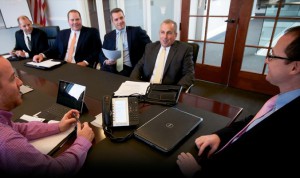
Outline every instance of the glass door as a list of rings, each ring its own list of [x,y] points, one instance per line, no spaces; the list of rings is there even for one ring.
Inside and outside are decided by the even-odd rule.
[[[266,55],[286,29],[295,25],[299,25],[299,11],[300,3],[292,0],[288,1],[258,0],[189,0],[183,1],[182,10],[181,41],[193,41],[199,43],[201,47],[198,57],[196,67],[196,78],[223,84],[233,87],[254,91],[267,94],[273,94],[278,92],[277,88],[269,84],[265,79],[265,75],[267,72],[267,68],[264,62]]]

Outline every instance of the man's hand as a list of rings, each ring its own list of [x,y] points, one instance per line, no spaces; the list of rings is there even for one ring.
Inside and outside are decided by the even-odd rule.
[[[116,64],[116,60],[107,59],[104,61],[105,65],[112,65]]]
[[[221,141],[218,135],[214,134],[210,134],[212,135],[206,135],[198,137],[195,141],[195,143],[199,150],[198,155],[199,157],[202,154],[206,147],[210,146],[211,149],[209,151],[207,157],[211,156],[217,149],[218,148]]]
[[[82,62],[78,62],[77,65],[83,66],[86,67],[87,65],[83,60]]]
[[[63,132],[67,130],[74,124],[77,122],[77,118],[81,117],[80,116],[79,111],[74,109],[72,109],[68,111],[63,117],[59,123],[59,128],[61,132]]]
[[[37,54],[39,55],[35,55],[33,58],[34,63],[35,62],[39,62],[43,61],[44,58],[42,54]]]
[[[84,137],[85,138],[91,142],[92,142],[95,136],[95,135],[92,129],[87,122],[85,122],[82,124],[79,122],[77,122],[77,137],[80,136]]]
[[[193,176],[197,171],[201,170],[201,167],[197,162],[193,156],[189,153],[183,153],[182,151],[182,153],[178,155],[177,160],[176,162],[184,176],[189,177],[193,177]]]

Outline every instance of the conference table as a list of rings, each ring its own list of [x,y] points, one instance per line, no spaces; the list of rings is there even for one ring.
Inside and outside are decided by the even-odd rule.
[[[199,116],[203,118],[203,122],[170,152],[166,153],[160,151],[135,138],[120,143],[111,141],[104,133],[102,128],[91,125],[95,133],[95,139],[92,147],[88,153],[86,161],[83,167],[78,174],[83,176],[106,175],[128,175],[136,177],[152,175],[173,175],[177,176],[181,175],[180,171],[176,163],[177,155],[183,152],[189,152],[197,156],[197,149],[194,143],[195,139],[202,135],[211,133],[226,126],[236,119],[238,115],[242,112],[242,108],[199,96],[194,95],[187,93],[181,93],[179,102],[175,107]],[[90,122],[94,120],[96,115],[102,112],[102,97],[105,95],[112,95],[119,87],[124,82],[130,80],[130,78],[114,74],[72,64],[65,64],[56,68],[48,70],[41,70],[24,66],[24,63],[30,61],[29,60],[15,61],[11,62],[17,74],[25,85],[31,86],[34,90],[23,95],[23,104],[13,110],[14,114],[13,119],[16,120],[24,114],[32,115],[43,109],[48,107],[56,101],[57,88],[59,80],[65,80],[87,86],[85,102],[89,111],[80,117],[81,122]],[[167,108],[166,106],[141,103],[139,106],[139,113],[140,125],[144,124],[163,110]],[[120,137],[125,135],[134,131],[135,127],[122,127],[113,129],[113,133]],[[68,142],[52,156],[57,156],[71,144],[74,139],[70,138]]]

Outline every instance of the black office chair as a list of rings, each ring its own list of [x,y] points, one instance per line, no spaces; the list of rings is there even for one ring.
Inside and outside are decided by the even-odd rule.
[[[191,45],[193,48],[193,59],[194,65],[196,65],[197,57],[198,57],[199,49],[200,48],[199,44],[195,43],[187,42],[187,44]]]
[[[49,47],[52,47],[54,44],[56,37],[58,34],[60,30],[59,26],[47,26],[43,27],[37,27],[40,29],[44,31],[47,35]]]
[[[194,68],[196,65],[197,59],[199,51],[200,46],[198,45],[200,44],[189,42],[186,43],[189,44],[191,47],[192,45],[193,51],[193,56]],[[188,93],[190,93],[190,91],[194,84],[191,85],[187,88],[185,92]]]

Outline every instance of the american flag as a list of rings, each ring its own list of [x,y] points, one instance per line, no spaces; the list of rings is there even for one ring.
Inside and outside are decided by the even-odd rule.
[[[46,24],[45,9],[46,11],[46,4],[45,0],[28,0],[29,2],[30,7],[33,18],[33,22],[34,24],[38,24],[42,26],[45,26]]]

